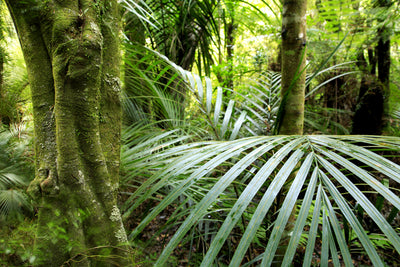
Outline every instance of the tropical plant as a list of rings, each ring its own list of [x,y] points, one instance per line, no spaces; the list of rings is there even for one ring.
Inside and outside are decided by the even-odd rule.
[[[37,223],[36,225],[35,220],[30,221],[28,220],[24,220],[19,223],[7,224],[1,224],[1,230],[2,236],[0,240],[0,266],[32,266],[37,258],[33,251],[32,245],[34,241]]]
[[[388,129],[389,134],[400,137],[400,107],[396,108],[393,108],[393,109],[391,113],[391,117],[389,118]]]
[[[274,255],[284,236],[289,236],[286,252],[281,257],[284,264],[292,262],[293,258],[308,265],[318,260],[322,264],[332,260],[335,265],[352,264],[352,257],[359,254],[368,255],[373,263],[378,266],[384,261],[376,244],[377,234],[385,239],[387,245],[399,252],[400,241],[394,228],[375,206],[376,194],[391,203],[388,207],[398,208],[400,201],[393,186],[388,187],[385,180],[399,182],[400,166],[378,154],[375,150],[400,150],[399,138],[392,137],[338,136],[257,136],[257,117],[261,121],[275,116],[279,105],[269,101],[277,95],[273,88],[279,87],[280,75],[271,73],[250,89],[256,92],[255,98],[235,95],[240,101],[225,100],[220,89],[214,91],[210,80],[188,72],[170,62],[189,87],[200,111],[196,116],[207,122],[206,132],[214,133],[206,138],[201,133],[193,135],[179,129],[168,131],[158,130],[148,134],[149,129],[145,127],[131,127],[124,132],[125,142],[122,157],[124,176],[122,181],[127,197],[122,207],[126,221],[138,210],[142,211],[144,205],[149,214],[141,212],[140,220],[131,224],[133,229],[129,236],[132,241],[139,240],[147,226],[165,215],[166,210],[174,210],[157,232],[169,241],[156,264],[163,265],[176,247],[188,245],[190,251],[203,247],[201,260],[204,267],[219,262],[235,266],[246,263],[263,261],[262,266],[274,260]],[[283,232],[293,209],[296,219],[290,233]],[[350,240],[357,241],[359,245],[356,252],[349,246]],[[368,225],[371,220],[379,226],[371,233]],[[317,259],[312,255],[316,248],[322,255]],[[222,103],[229,101],[228,109],[223,112]],[[206,139],[230,141],[213,141],[191,142]],[[317,74],[308,76],[308,83],[314,78]],[[172,237],[167,230],[176,232]],[[275,115],[269,114],[273,110]],[[360,210],[364,215],[360,217]]]
[[[3,124],[20,124],[28,118],[25,117],[29,116],[29,109],[28,100],[30,96],[29,87],[28,77],[22,55],[19,55],[19,58],[14,58],[8,61],[5,65],[3,76],[3,91],[1,96],[0,116],[2,119]]]
[[[282,264],[291,263],[303,234],[306,234],[307,246],[303,260],[306,266],[311,264],[316,242],[322,242],[321,255],[321,265],[330,259],[339,267],[339,261],[352,266],[352,254],[349,250],[346,237],[349,231],[355,234],[373,263],[377,266],[382,265],[382,260],[365,230],[366,226],[358,219],[356,204],[379,226],[379,234],[383,234],[389,241],[395,250],[399,251],[400,240],[394,229],[379,212],[364,191],[371,191],[382,196],[395,207],[399,208],[400,200],[393,189],[386,186],[375,172],[398,183],[400,175],[400,167],[370,150],[384,148],[399,151],[399,138],[381,137],[343,136],[262,136],[208,144],[200,143],[175,147],[145,158],[151,165],[152,157],[162,159],[166,167],[152,175],[131,195],[132,203],[130,210],[136,207],[154,195],[165,195],[132,232],[130,238],[134,239],[139,235],[146,225],[170,205],[178,205],[175,217],[171,221],[180,221],[180,226],[156,263],[162,265],[176,246],[187,239],[186,234],[200,223],[214,217],[215,232],[208,232],[213,237],[208,239],[205,245],[208,249],[202,264],[207,267],[220,257],[219,253],[225,242],[232,243],[235,235],[242,232],[240,242],[236,243],[232,258],[224,260],[235,266],[240,266],[251,243],[258,248],[262,248],[268,252],[253,256],[254,250],[249,253],[257,260],[263,260],[262,265],[267,266],[271,263],[291,212],[298,205],[295,223]],[[285,199],[281,207],[274,207],[277,198]],[[350,224],[347,232],[341,228],[344,219]],[[278,212],[270,222],[267,218],[268,212]],[[290,174],[297,171],[295,179],[289,180]],[[358,189],[360,182],[366,185],[363,190]],[[282,195],[283,187],[287,189],[287,195]],[[358,143],[364,143],[368,148],[364,148]],[[185,200],[176,201],[183,196]],[[170,188],[166,194],[165,187]],[[312,215],[312,220],[306,220]],[[369,168],[358,167],[365,165]]]
[[[218,36],[218,30],[213,13],[216,8],[218,1],[213,0],[197,1],[167,1],[163,0],[159,1],[140,1],[124,0],[122,2],[125,8],[130,12],[138,16],[144,24],[153,49],[165,55],[177,64],[181,66],[185,69],[191,69],[195,63],[200,69],[204,66],[206,74],[209,74],[213,59],[211,53],[211,48],[214,36]],[[199,51],[201,51],[201,56],[196,57]]]
[[[19,217],[23,211],[28,212],[32,212],[33,207],[29,197],[24,192],[33,175],[33,165],[29,158],[29,147],[31,140],[29,133],[25,127],[27,125],[23,123],[19,125],[11,125],[9,130],[1,130],[0,133],[0,213],[0,220],[7,220],[13,217]]]

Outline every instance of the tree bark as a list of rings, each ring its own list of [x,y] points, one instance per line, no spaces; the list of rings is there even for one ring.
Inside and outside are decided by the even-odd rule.
[[[282,23],[282,91],[281,90],[283,109],[283,113],[278,131],[279,134],[294,135],[299,135],[303,134],[304,115],[305,76],[306,76],[305,68],[306,52],[306,7],[307,1],[303,0],[299,1],[293,1],[283,0]]]
[[[283,112],[281,116],[278,128],[278,134],[287,135],[303,135],[304,115],[305,87],[305,82],[306,74],[305,70],[306,54],[306,18],[307,0],[300,0],[296,1],[288,0],[284,0],[282,12],[282,64],[281,91]],[[295,208],[294,208],[285,227],[285,233],[281,240],[275,255],[273,266],[280,266],[284,256],[290,237],[289,233],[292,231],[295,221]],[[282,208],[282,202],[289,188],[286,186],[281,193],[282,194],[278,201],[278,207]],[[290,176],[295,177],[296,173],[294,173]]]
[[[385,116],[388,114],[389,110],[390,82],[390,77],[391,55],[390,51],[391,49],[391,29],[389,25],[385,22],[386,16],[383,19],[382,16],[377,16],[378,23],[382,25],[377,32],[378,42],[375,51],[377,59],[378,79],[381,82],[383,91],[383,110],[382,123],[385,127],[386,121]],[[377,0],[375,3],[376,6],[381,9],[385,12],[390,12],[390,8],[394,2],[390,0]]]
[[[384,117],[388,110],[388,103],[390,92],[390,67],[391,63],[390,54],[390,27],[384,24],[384,20],[381,16],[377,16],[378,23],[383,24],[377,31],[377,43],[374,49],[371,45],[368,48],[368,65],[364,55],[364,51],[362,49],[358,58],[358,67],[364,72],[361,80],[361,84],[359,94],[355,108],[355,113],[353,120],[352,134],[357,134],[380,135],[385,125],[385,121]],[[379,0],[374,3],[374,7],[379,8],[387,12],[393,3],[387,0]],[[378,73],[377,78],[375,73]]]
[[[383,97],[384,95],[383,109],[387,115],[388,109],[388,102],[390,94],[390,76],[391,56],[390,51],[391,47],[390,34],[390,29],[386,26],[384,26],[379,29],[377,34],[379,39],[376,48],[376,52],[378,72],[378,80],[382,83],[383,87]]]
[[[3,90],[3,83],[4,65],[4,56],[2,47],[0,45],[0,102],[3,102],[4,93]],[[0,112],[0,124],[2,124],[2,118],[1,109]]]
[[[128,266],[130,261],[126,235],[116,201],[119,175],[120,131],[121,118],[120,97],[118,32],[119,28],[117,1],[72,0],[68,1],[17,1],[5,1],[11,13],[17,30],[27,67],[31,87],[35,129],[36,176],[27,191],[39,201],[38,229],[35,244],[36,254],[39,259],[36,265],[45,266],[77,265],[82,266],[106,266],[115,265]]]
[[[225,35],[226,58],[227,66],[227,70],[224,72],[222,85],[223,89],[223,94],[225,101],[229,101],[231,93],[232,92],[226,89],[230,89],[233,90],[234,88],[233,66],[234,62],[234,50],[235,36],[235,32],[237,25],[235,21],[234,8],[235,8],[233,4],[230,4],[227,9],[227,12],[224,13]],[[227,108],[227,102],[223,102],[223,109],[226,110]],[[225,13],[229,13],[227,15]]]
[[[383,111],[384,113],[383,105],[384,101],[383,86],[376,78],[375,76],[365,73],[362,79],[360,88],[360,92],[358,98],[353,120],[352,133],[353,134],[374,135],[378,135],[382,134],[383,119]]]

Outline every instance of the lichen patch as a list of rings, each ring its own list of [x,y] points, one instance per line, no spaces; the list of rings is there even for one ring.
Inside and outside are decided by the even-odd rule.
[[[126,235],[126,234],[123,228],[119,228],[115,233],[115,236],[120,243],[124,243],[128,241]]]
[[[122,220],[121,219],[121,217],[120,212],[117,206],[115,205],[114,204],[110,217],[109,216],[110,220],[114,222]]]

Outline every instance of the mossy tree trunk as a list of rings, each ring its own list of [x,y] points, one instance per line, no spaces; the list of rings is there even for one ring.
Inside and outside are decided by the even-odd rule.
[[[369,44],[368,51],[368,62],[365,57],[363,48],[359,52],[357,65],[363,73],[361,80],[361,84],[354,115],[353,120],[352,134],[381,135],[386,123],[385,116],[388,112],[388,103],[390,92],[390,75],[391,57],[390,53],[391,43],[390,39],[391,33],[391,27],[385,22],[386,18],[386,13],[390,12],[390,8],[394,3],[389,0],[375,0],[372,5],[379,11],[376,19],[379,25],[376,36],[377,42],[373,49],[373,45]],[[371,44],[374,39],[370,40]]]
[[[36,177],[27,190],[39,200],[39,212],[37,236],[35,243],[36,252],[40,260],[36,265],[45,266],[59,266],[68,261],[69,265],[90,266],[129,266],[129,258],[127,240],[116,201],[119,175],[120,135],[121,113],[120,109],[119,48],[118,38],[119,32],[118,8],[116,0],[74,0],[66,1],[46,0],[8,0],[7,4],[14,21],[26,62],[31,87],[35,129]]]
[[[384,86],[376,76],[376,69],[377,57],[373,49],[368,49],[368,63],[364,55],[364,51],[362,48],[358,56],[357,64],[363,75],[361,79],[359,93],[356,104],[354,108],[354,112],[352,130],[351,134],[378,135],[382,134],[384,107]]]
[[[224,4],[227,6],[223,13],[223,19],[225,30],[224,29],[225,36],[225,40],[226,58],[227,68],[224,72],[222,83],[222,86],[224,90],[223,93],[225,99],[230,99],[231,92],[225,89],[234,89],[234,67],[233,69],[234,61],[234,52],[235,36],[237,25],[235,18],[235,4],[228,2]],[[223,107],[225,111],[227,107],[227,103],[224,102]]]
[[[0,47],[0,102],[4,101],[3,100],[3,93],[4,95],[3,88],[3,83],[4,65],[4,59],[3,50],[1,46]],[[2,122],[2,117],[1,108],[0,111],[0,125]]]
[[[378,22],[381,26],[377,31],[378,42],[375,49],[377,58],[378,79],[381,83],[383,87],[383,94],[384,100],[383,104],[384,114],[383,118],[388,112],[389,106],[388,108],[389,103],[388,102],[390,94],[390,77],[391,55],[391,40],[392,30],[393,26],[388,25],[384,18],[378,15]],[[390,8],[394,3],[394,1],[388,0],[376,0],[375,5],[384,12],[390,12]],[[385,120],[381,123],[385,126]],[[384,120],[384,118],[381,119]]]
[[[299,135],[303,134],[304,115],[305,75],[306,45],[306,16],[307,0],[292,1],[286,0],[283,1],[282,20],[282,89],[281,93],[283,100],[284,108],[278,132],[280,134],[295,135]]]
[[[5,26],[5,22],[3,18],[1,16],[0,19],[0,103],[3,102],[4,92],[3,88],[4,72],[4,66],[5,62],[6,52],[3,46],[4,39],[4,35],[3,30]],[[2,124],[2,117],[3,109],[5,108],[0,108],[0,124]],[[2,2],[0,2],[0,7],[1,9]]]
[[[376,52],[378,69],[378,77],[379,81],[383,84],[386,90],[389,90],[390,79],[389,81],[390,73],[391,58],[390,53],[391,43],[392,27],[388,25],[388,22],[384,21],[388,18],[385,16],[377,16],[377,19],[380,26],[377,31],[377,35],[378,41],[376,48]],[[379,11],[379,9],[386,13],[385,15],[391,12],[390,9],[395,2],[391,0],[374,0],[373,4]]]

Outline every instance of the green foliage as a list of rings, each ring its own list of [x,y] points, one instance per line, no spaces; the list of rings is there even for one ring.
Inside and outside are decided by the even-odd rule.
[[[153,49],[167,56],[173,61],[186,69],[191,69],[195,63],[200,70],[203,66],[205,71],[209,75],[209,69],[213,61],[211,53],[211,49],[213,42],[213,38],[218,35],[218,28],[213,14],[218,2],[214,0],[198,1],[167,1],[163,0],[159,1],[140,1],[137,3],[131,0],[122,1],[125,8],[140,18],[145,27]],[[202,51],[200,57],[196,54],[198,50]]]
[[[393,110],[391,114],[391,119],[390,117],[389,122],[386,131],[387,131],[389,135],[397,136],[400,137],[400,107],[398,108]]]
[[[13,60],[8,61],[5,65],[4,74],[3,72],[4,78],[2,92],[0,99],[2,104],[0,107],[0,116],[4,124],[19,123],[25,120],[26,121],[30,115],[30,108],[28,99],[30,98],[29,84],[27,74],[24,63],[22,58],[18,58]]]
[[[230,89],[232,99],[226,102],[223,96],[223,89],[214,87],[210,78],[206,77],[203,79],[198,75],[187,71],[177,65],[164,56],[150,50],[146,50],[147,54],[143,52],[138,56],[132,55],[128,63],[135,66],[130,74],[135,77],[131,80],[134,86],[126,88],[126,96],[124,100],[125,112],[128,120],[132,123],[159,124],[158,116],[162,112],[163,128],[172,129],[178,127],[188,132],[192,132],[197,135],[202,135],[202,139],[212,139],[217,140],[234,139],[247,132],[252,135],[265,132],[264,120],[273,117],[271,108],[275,107],[279,101],[276,90],[267,88],[270,81],[256,80],[251,89],[255,94],[245,96]],[[176,102],[177,86],[185,88],[188,92],[185,103]],[[235,98],[246,99],[238,104],[235,103]],[[144,70],[140,67],[145,61],[147,66]],[[162,77],[168,71],[172,76]],[[135,88],[137,93],[131,92],[129,88]],[[140,97],[135,96],[140,89]],[[172,77],[167,80],[162,78]],[[270,74],[271,79],[275,76]],[[141,60],[131,60],[137,58]],[[268,105],[270,108],[265,109]]]
[[[125,89],[124,105],[125,109],[125,119],[127,124],[151,124],[156,125],[162,123],[164,129],[172,129],[181,128],[188,134],[195,134],[198,138],[216,140],[232,140],[237,138],[251,135],[270,134],[275,121],[280,103],[281,74],[269,71],[255,79],[247,79],[247,85],[242,85],[241,91],[227,88],[215,87],[211,79],[207,77],[202,78],[198,75],[183,69],[164,56],[154,51],[141,48],[134,44],[126,43],[126,47],[129,54],[125,60],[130,67],[130,72],[125,75],[131,75],[130,86]],[[307,85],[310,89],[307,95],[309,99],[319,92],[324,85],[337,79],[355,73],[347,70],[349,63],[339,64],[323,69],[324,62],[317,71],[307,76]],[[342,128],[345,133],[344,127],[334,121],[326,120],[326,116],[316,115],[319,119],[324,120],[327,124],[312,120],[318,107],[312,107],[308,110],[314,110],[307,121],[311,129],[323,132],[329,132],[328,128]],[[313,78],[344,69],[346,70],[320,83],[312,84]],[[179,94],[177,86],[185,88],[190,94],[186,94],[185,103],[181,103],[175,100]],[[229,92],[228,99],[225,92]],[[160,121],[160,117],[165,119]]]
[[[127,223],[133,220],[130,239],[145,252],[137,257],[138,264],[150,265],[156,260],[160,264],[178,265],[177,252],[183,248],[191,252],[186,256],[191,264],[246,266],[255,263],[269,264],[284,241],[288,241],[282,264],[301,263],[305,265],[351,265],[356,256],[369,257],[375,266],[390,265],[390,259],[385,258],[384,252],[390,250],[400,253],[400,241],[393,217],[400,205],[397,189],[400,175],[400,166],[381,155],[390,151],[398,156],[400,148],[400,139],[390,137],[339,136],[268,136],[275,121],[280,103],[280,74],[269,70],[259,74],[277,54],[280,19],[280,1],[261,1],[264,5],[247,3],[259,11],[267,9],[260,23],[251,12],[239,5],[234,16],[242,26],[237,33],[249,34],[246,30],[260,34],[251,46],[257,48],[249,53],[247,42],[237,43],[234,61],[222,63],[214,69],[216,73],[224,72],[224,66],[234,66],[224,74],[234,76],[239,88],[219,88],[214,80],[184,70],[156,52],[126,43],[126,74],[134,78],[124,92],[125,126],[123,134],[122,162],[123,216]],[[210,47],[219,45],[220,25],[218,20],[225,3],[236,4],[240,1],[222,1],[216,10],[217,1],[147,1],[122,1],[128,11],[134,13],[144,21],[149,41],[155,50],[169,57],[179,65],[179,50],[195,37],[198,46],[194,45],[184,63],[191,67],[197,60],[199,73],[210,71],[214,59]],[[309,57],[320,67],[348,30],[352,33],[337,53],[336,63],[352,57],[353,50],[371,36],[382,23],[392,23],[399,13],[397,2],[391,8],[392,16],[386,16],[388,12],[363,6],[364,1],[322,1],[310,11],[308,37]],[[23,152],[15,147],[8,134],[0,134],[0,185],[5,201],[0,200],[0,211],[18,209],[27,198],[21,193],[27,182],[20,170],[26,159]],[[328,83],[339,76],[353,74],[348,65],[337,64],[324,70],[313,71],[322,78],[310,84],[307,96],[310,100],[306,122],[312,132],[331,133],[334,127],[345,134],[349,131],[331,118],[333,113],[349,113],[349,111],[320,107]],[[13,264],[27,264],[34,259],[27,245],[21,246],[32,239],[22,237],[19,228],[0,242],[1,264],[10,265],[10,257],[18,258]],[[26,77],[17,80],[11,76],[16,71],[9,74],[5,110],[0,112],[18,122],[24,113],[22,91],[27,86]],[[149,256],[145,253],[147,245],[161,243],[166,246],[160,257],[154,252]],[[393,133],[400,137],[398,109],[393,108]],[[65,236],[65,229],[49,221],[53,236]],[[296,219],[289,233],[285,229],[294,208]],[[385,214],[381,203],[387,201],[390,212]],[[325,78],[324,74],[341,69],[338,74]],[[368,22],[372,23],[369,31],[359,29]],[[33,228],[20,228],[31,236]],[[268,44],[257,40],[265,38],[270,34]],[[372,14],[381,20],[366,20]],[[149,229],[155,234],[149,237],[146,233]]]
[[[30,96],[28,79],[24,61],[18,41],[16,39],[16,34],[11,25],[11,19],[8,13],[4,8],[4,6],[0,6],[1,19],[0,20],[0,103],[0,120],[3,124],[18,123],[26,119],[29,114],[29,106],[27,103]]]
[[[239,265],[250,245],[259,246],[265,251],[262,265],[272,261],[276,250],[285,234],[284,229],[293,208],[300,204],[301,209],[296,212],[296,219],[282,264],[291,263],[303,234],[307,235],[308,244],[303,261],[311,263],[316,237],[323,244],[321,261],[329,258],[339,263],[339,258],[332,257],[339,255],[346,265],[351,264],[352,258],[340,222],[345,218],[365,251],[375,265],[381,265],[383,261],[376,250],[377,245],[368,237],[365,224],[358,220],[352,203],[358,203],[364,211],[378,226],[377,232],[383,235],[397,251],[400,251],[400,240],[395,231],[367,197],[365,192],[356,185],[360,182],[370,189],[365,191],[377,192],[396,207],[400,207],[400,200],[393,191],[381,184],[377,174],[359,166],[365,165],[397,182],[400,176],[400,167],[370,150],[377,149],[399,149],[399,138],[350,136],[343,137],[337,136],[272,136],[239,139],[234,141],[203,143],[179,146],[156,153],[146,158],[146,162],[154,168],[159,165],[159,158],[163,159],[165,167],[149,176],[130,197],[130,211],[155,195],[163,196],[152,210],[131,233],[130,238],[136,238],[151,221],[170,205],[175,206],[177,210],[171,222],[179,222],[180,226],[156,263],[162,265],[176,247],[187,239],[191,229],[196,229],[202,221],[212,218],[216,228],[202,234],[213,235],[212,239],[202,238],[208,248],[202,264],[209,266],[216,258],[225,254],[223,245],[232,240],[236,233],[240,233],[240,242],[235,245],[234,254],[228,261],[233,266]],[[267,224],[272,227],[269,237],[259,233],[265,232],[266,215],[276,209],[277,213],[273,220]],[[281,207],[273,207],[277,198],[285,199]],[[368,149],[362,148],[359,143],[368,144]],[[318,227],[322,227],[322,236],[318,234]],[[298,173],[294,179],[289,175],[294,172]],[[311,213],[313,220],[307,221]]]
[[[145,235],[146,227],[153,227],[164,214],[170,214],[165,222],[143,246],[149,245],[161,236],[167,236],[167,244],[156,264],[162,265],[180,247],[185,247],[190,251],[203,248],[203,253],[191,253],[189,261],[200,260],[205,267],[213,263],[239,265],[245,259],[249,262],[262,260],[268,264],[282,241],[289,237],[288,248],[282,259],[286,264],[293,261],[314,263],[313,250],[321,248],[321,262],[327,262],[330,258],[335,264],[342,262],[349,264],[356,255],[368,255],[375,264],[381,264],[385,259],[377,254],[387,245],[398,251],[400,242],[392,226],[385,220],[391,217],[382,216],[371,201],[366,197],[368,192],[377,192],[395,207],[400,206],[400,200],[393,189],[380,184],[380,176],[386,176],[397,182],[400,175],[400,167],[374,152],[374,150],[393,150],[399,152],[399,138],[351,136],[259,136],[240,138],[257,134],[257,120],[274,119],[279,102],[280,75],[271,72],[256,81],[250,88],[253,93],[245,96],[233,91],[226,101],[220,88],[214,90],[210,79],[200,77],[184,70],[162,57],[164,63],[169,63],[180,75],[175,79],[182,79],[188,87],[194,100],[185,124],[202,125],[196,120],[202,117],[204,133],[185,131],[181,127],[168,131],[158,129],[151,126],[131,126],[124,133],[124,144],[122,154],[123,174],[122,183],[126,197],[122,207],[124,219],[130,221],[134,213],[140,215],[129,238],[138,243],[141,235]],[[289,233],[284,231],[292,210],[296,207],[294,229]],[[356,207],[362,208],[367,219],[359,218]],[[348,237],[351,233],[353,243],[360,244],[353,252]],[[371,231],[368,225],[373,220],[379,227]],[[220,142],[210,141],[192,142],[192,140],[231,140]],[[309,77],[328,72],[334,66]],[[318,93],[318,85],[309,94]],[[223,104],[229,101],[228,108],[224,111]],[[299,247],[304,247],[303,253],[298,253]],[[375,239],[378,234],[383,239]],[[341,255],[339,259],[331,255]]]
[[[30,138],[28,133],[19,128],[15,125],[11,125],[11,130],[6,130],[2,129],[0,132],[0,221],[6,221],[13,217],[20,217],[23,211],[28,212],[32,212],[32,205],[29,199],[24,192],[29,182],[33,177],[33,166],[31,156],[31,152],[28,147],[30,144]],[[18,126],[23,127],[24,123]]]
[[[169,128],[177,127],[183,125],[184,113],[183,115],[184,103],[177,101],[184,98],[184,93],[179,91],[179,87],[182,82],[176,70],[167,65],[163,59],[159,57],[153,52],[133,43],[126,42],[125,46],[128,53],[125,59],[125,75],[129,77],[129,84],[125,84],[123,105],[125,113],[124,119],[126,124],[137,123],[146,124],[153,123],[156,121],[164,127]]]
[[[2,225],[0,229],[2,233],[0,237],[0,266],[31,266],[35,261],[37,257],[33,254],[33,246],[36,229],[36,223],[33,221],[26,220],[17,223],[13,226],[7,225]]]

